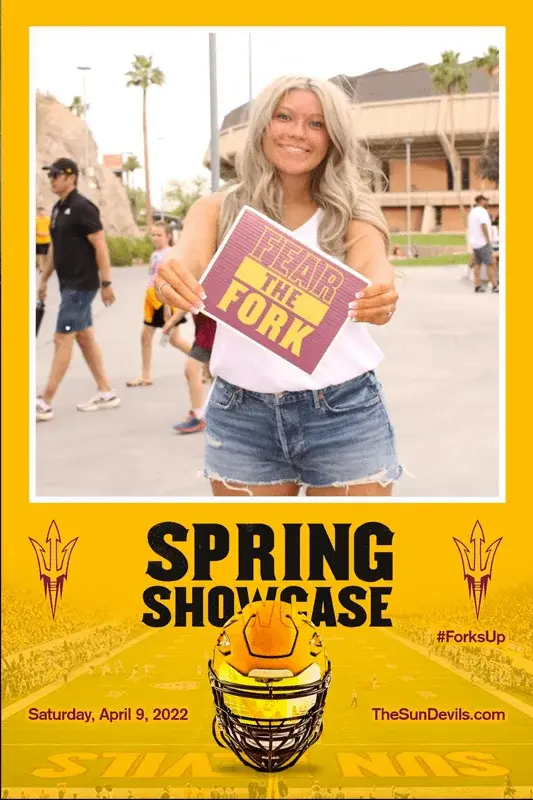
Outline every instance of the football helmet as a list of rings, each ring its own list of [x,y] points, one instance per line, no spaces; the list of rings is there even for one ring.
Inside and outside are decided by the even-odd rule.
[[[219,746],[230,748],[243,764],[261,772],[278,772],[294,765],[308,748],[318,740],[322,732],[325,701],[331,678],[331,667],[319,634],[304,612],[298,610],[296,602],[292,605],[278,600],[251,603],[227,622],[219,635],[208,670],[216,711],[213,723],[213,735]]]

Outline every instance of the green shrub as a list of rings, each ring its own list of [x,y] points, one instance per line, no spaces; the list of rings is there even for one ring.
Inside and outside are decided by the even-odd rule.
[[[153,245],[150,236],[140,237],[126,237],[108,236],[107,241],[111,264],[113,266],[131,266],[137,259],[147,264],[153,251]]]
[[[148,263],[154,248],[151,237],[147,235],[143,237],[137,238],[133,240],[133,246],[132,250],[133,254],[133,259],[141,259],[143,263]]]

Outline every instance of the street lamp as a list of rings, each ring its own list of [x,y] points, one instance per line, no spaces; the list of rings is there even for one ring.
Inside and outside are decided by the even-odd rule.
[[[209,59],[210,81],[210,106],[211,128],[211,144],[210,149],[211,171],[211,190],[214,194],[219,189],[220,171],[218,129],[217,92],[216,42],[216,33],[209,33]]]
[[[252,89],[252,36],[250,32],[249,36],[248,47],[248,57],[249,79],[249,97],[248,114],[248,118],[250,117],[252,101],[253,96]]]
[[[160,221],[164,221],[163,201],[164,197],[164,191],[163,178],[161,174],[160,195]],[[164,137],[156,137],[158,142],[164,143]],[[161,150],[163,150],[163,144],[161,144]]]
[[[82,95],[85,128],[84,141],[84,174],[88,176],[88,133],[87,114],[86,91],[86,73],[92,68],[89,66],[78,66],[77,69],[82,72],[83,76],[83,97]]]
[[[405,138],[404,142],[406,146],[406,181],[407,203],[407,256],[411,257],[411,145],[413,142],[413,138]]]

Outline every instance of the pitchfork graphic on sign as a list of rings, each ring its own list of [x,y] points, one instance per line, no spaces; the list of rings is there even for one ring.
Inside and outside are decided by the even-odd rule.
[[[469,596],[472,596],[476,613],[476,617],[478,620],[482,601],[486,594],[488,581],[492,576],[492,571],[495,554],[503,537],[498,538],[485,548],[485,536],[478,520],[473,529],[470,539],[471,547],[467,546],[461,541],[453,537],[460,554],[463,567],[464,576],[468,584]]]
[[[38,561],[40,576],[44,585],[45,597],[48,596],[53,620],[55,617],[58,598],[62,596],[64,582],[67,578],[70,559],[78,537],[68,542],[64,547],[60,548],[61,538],[56,522],[51,522],[46,539],[47,549],[34,539],[28,536],[34,549]]]

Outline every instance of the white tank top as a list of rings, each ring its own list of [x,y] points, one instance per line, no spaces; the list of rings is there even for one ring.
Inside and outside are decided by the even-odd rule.
[[[347,321],[311,376],[310,375],[223,324],[218,323],[210,364],[211,374],[242,388],[263,393],[277,393],[287,391],[317,390],[350,380],[377,366],[382,358],[382,352],[373,340],[364,323],[353,323]],[[313,248],[318,247],[318,228],[322,212],[320,209],[305,224],[290,233],[301,242]]]

